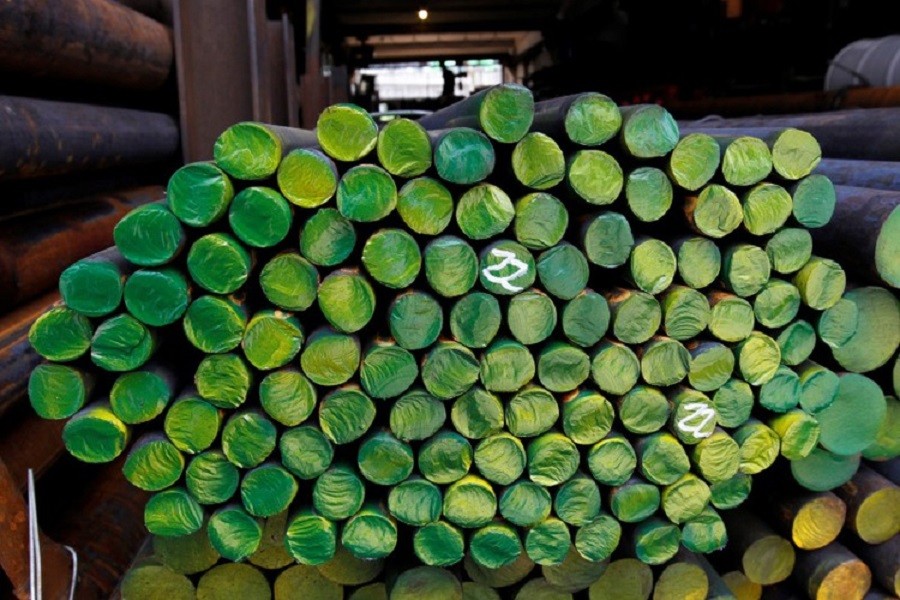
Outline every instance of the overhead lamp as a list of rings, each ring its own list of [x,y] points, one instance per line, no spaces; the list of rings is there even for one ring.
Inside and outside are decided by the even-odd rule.
[[[420,8],[417,14],[419,19],[423,21],[428,19],[429,13],[427,9],[423,8]]]

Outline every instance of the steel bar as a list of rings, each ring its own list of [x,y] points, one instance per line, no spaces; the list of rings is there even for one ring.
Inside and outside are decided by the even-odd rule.
[[[42,314],[60,302],[59,294],[54,291],[18,309],[7,314],[0,318],[0,417],[25,397],[27,387],[28,375],[43,359],[32,349],[28,340],[28,332],[33,322]]]
[[[9,473],[20,490],[25,494],[28,469],[34,470],[34,478],[38,479],[48,471],[65,452],[61,437],[63,422],[37,419],[24,414],[11,413],[3,418],[2,435],[0,442],[0,459],[4,462]]]
[[[3,69],[33,76],[46,76],[141,90],[158,89],[168,79],[173,63],[172,30],[158,22],[118,3],[99,0],[74,0],[62,3],[51,0],[17,0],[4,3],[0,11],[0,64]]]
[[[78,204],[83,198],[111,193],[123,189],[162,184],[171,172],[173,165],[162,163],[156,166],[147,165],[107,169],[95,172],[77,172],[64,175],[35,179],[20,179],[0,182],[0,195],[4,198],[0,204],[0,223],[17,217],[64,206],[72,206]]]
[[[256,11],[260,1],[220,3],[214,0],[179,1],[174,1],[173,20],[176,70],[178,79],[180,120],[185,125],[181,130],[181,151],[186,162],[208,160],[213,157],[213,144],[222,131],[237,122],[267,119],[265,96],[270,93],[271,87],[260,85],[261,65],[267,64],[265,50],[260,51],[265,41],[265,22],[259,22]],[[232,93],[224,95],[219,92],[223,89],[231,89]]]
[[[864,543],[876,545],[886,542],[900,533],[900,488],[882,476],[863,466],[851,480],[835,491],[846,502],[848,526]]]
[[[28,178],[129,165],[158,163],[172,159],[178,148],[178,127],[174,119],[166,114],[7,96],[0,96],[0,126],[5,142],[0,150],[0,179]]]
[[[900,209],[900,192],[876,190],[867,188],[836,186],[837,198],[834,216],[829,223],[820,229],[812,231],[815,247],[830,256],[837,257],[859,278],[867,276],[868,281],[878,284],[882,283],[895,287],[900,287]]]
[[[524,87],[514,84],[502,84],[479,92],[464,100],[426,116],[418,121],[427,129],[442,129],[448,127],[481,127],[489,137],[502,143],[514,143],[519,141],[528,131],[532,123],[535,108],[531,92]]]
[[[811,133],[820,144],[823,156],[833,158],[890,161],[900,160],[900,148],[893,126],[897,121],[900,108],[862,109],[816,114],[805,116],[755,117],[730,120],[705,120],[682,123],[681,133],[685,134],[697,132],[728,136],[751,136],[766,138],[789,126]]]
[[[811,597],[840,597],[855,598],[864,596],[871,586],[872,576],[869,567],[843,546],[836,542],[824,548],[799,555],[793,577],[795,583]]]
[[[41,316],[29,337],[38,352],[53,362],[34,371],[31,404],[45,418],[68,418],[62,435],[71,454],[86,462],[111,461],[122,453],[127,481],[154,494],[147,503],[143,522],[155,536],[184,538],[172,571],[196,574],[201,595],[247,586],[262,595],[259,573],[239,560],[277,570],[299,561],[277,579],[291,585],[326,579],[341,586],[366,584],[361,563],[413,555],[430,569],[462,564],[475,581],[497,587],[521,582],[528,594],[580,592],[598,580],[612,554],[633,552],[644,564],[663,565],[683,548],[702,555],[728,546],[750,581],[787,590],[795,546],[737,507],[748,500],[754,476],[788,460],[795,480],[819,493],[852,481],[864,451],[876,452],[893,418],[875,370],[892,360],[900,343],[900,308],[890,290],[846,287],[855,272],[820,254],[806,230],[828,222],[835,196],[827,177],[807,174],[820,156],[810,135],[778,129],[763,139],[699,137],[701,148],[681,147],[679,187],[701,188],[677,196],[662,165],[679,144],[678,129],[667,111],[651,104],[625,108],[620,143],[599,151],[500,121],[525,88],[494,88],[454,110],[467,115],[469,127],[432,130],[398,119],[379,133],[370,115],[352,104],[326,108],[314,135],[321,150],[289,147],[311,143],[310,134],[244,122],[219,137],[215,163],[187,164],[170,179],[168,203],[139,207],[119,223],[114,236],[123,258],[142,268],[130,273],[108,264],[78,263],[60,282],[68,303]],[[785,516],[788,531],[808,550],[832,543],[844,519],[830,494]],[[662,571],[657,594],[678,596],[682,581],[727,596],[722,579],[686,555]],[[182,327],[188,344],[172,347],[172,372],[144,365],[169,326]],[[93,373],[101,384],[118,371],[109,396],[84,407]],[[866,516],[865,499],[853,515],[867,536],[881,525]],[[558,137],[569,111],[557,107],[544,113]],[[630,211],[594,213],[624,193]],[[760,172],[740,172],[742,156],[763,156]],[[429,168],[433,141],[435,171],[448,185],[419,176]],[[544,580],[524,582],[533,560],[541,564]],[[281,191],[245,184],[274,176]],[[720,182],[705,185],[720,167],[720,141],[726,146]],[[823,517],[822,532],[809,527],[806,511]],[[180,381],[192,376],[195,387],[174,398]],[[277,552],[257,563],[265,539]],[[690,227],[716,239],[684,237]],[[300,240],[288,241],[295,217]],[[399,187],[394,177],[419,177]],[[210,571],[213,555],[227,561]],[[778,177],[800,181],[790,190]]]
[[[668,108],[679,118],[698,118],[713,114],[728,117],[740,117],[750,114],[761,114],[784,115],[792,113],[805,113],[855,108],[874,108],[900,106],[900,86],[872,88],[866,87],[845,89],[834,91],[822,91],[752,96],[742,96],[731,98],[715,98],[687,101],[675,101],[667,103]]]
[[[74,210],[58,209],[46,214],[40,213],[10,221],[0,225],[0,287],[6,291],[0,301],[0,307],[8,308],[47,291],[65,268],[77,260],[108,247],[113,243],[112,231],[115,225],[133,208],[159,200],[162,196],[162,189],[156,185],[87,198]]]
[[[826,176],[836,185],[900,192],[900,162],[850,160],[825,158],[819,164],[815,172]]]

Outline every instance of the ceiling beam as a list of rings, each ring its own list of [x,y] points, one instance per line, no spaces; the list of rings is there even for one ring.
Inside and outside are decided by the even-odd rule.
[[[405,34],[450,32],[538,30],[545,28],[550,20],[555,18],[555,11],[544,8],[492,8],[481,10],[458,10],[436,9],[431,11],[427,20],[421,21],[414,11],[389,11],[373,13],[351,12],[338,12],[335,16],[336,23],[342,35],[349,35],[361,37],[383,34]]]
[[[337,20],[339,24],[349,26],[390,24],[395,25],[404,25],[429,24],[438,25],[460,23],[483,23],[515,20],[519,21],[544,19],[555,16],[554,11],[543,8],[488,8],[480,10],[475,9],[471,10],[445,9],[429,9],[429,17],[424,21],[418,18],[417,11],[349,12],[337,14]]]
[[[541,8],[548,10],[557,11],[562,4],[563,0],[413,0],[329,0],[329,8],[339,13],[383,13],[387,11],[399,12],[406,11],[414,13],[421,8],[426,8],[430,10],[477,10],[498,9]]]
[[[511,60],[510,54],[487,54],[489,55],[480,54],[476,56],[452,54],[451,55],[431,56],[426,59],[429,61],[441,61],[454,60],[458,62],[473,59],[491,59],[496,60],[502,64],[509,64]],[[420,62],[421,54],[413,59],[408,57],[390,57],[375,59],[366,64],[376,65],[381,64]]]
[[[440,44],[448,42],[466,42],[473,43],[502,41],[519,44],[528,39],[533,35],[540,36],[538,31],[518,31],[494,32],[437,33],[378,35],[369,36],[366,40],[366,45],[375,46],[389,44]],[[346,37],[343,43],[348,46],[358,46],[363,44],[358,38]]]
[[[418,25],[405,25],[391,24],[340,26],[337,32],[341,37],[348,36],[364,39],[374,35],[422,34],[437,33],[465,33],[479,31],[515,31],[524,29],[543,30],[548,24],[548,19],[542,20],[488,23],[484,22],[476,23],[455,23]]]
[[[398,45],[382,45],[374,46],[373,60],[398,59],[404,58],[409,59],[433,59],[454,56],[475,56],[479,57],[502,55],[500,54],[510,55],[514,53],[515,45],[511,43],[496,42],[476,43],[448,43],[421,45],[402,44]]]

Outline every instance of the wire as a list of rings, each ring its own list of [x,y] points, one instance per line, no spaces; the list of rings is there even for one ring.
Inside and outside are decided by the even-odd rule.
[[[30,595],[32,600],[42,600],[42,560],[38,526],[37,525],[37,510],[34,474],[32,469],[28,469],[28,499],[29,521],[29,548],[30,570]]]
[[[69,596],[69,600],[74,600],[75,590],[76,590],[78,567],[78,555],[76,551],[71,546],[66,545],[62,546],[71,553],[72,559],[72,567],[71,586]]]
[[[37,515],[36,489],[33,470],[29,468],[28,473],[29,550],[30,580],[30,600],[42,600],[42,556],[40,540],[40,532]],[[73,547],[66,545],[62,546],[71,554],[72,562],[71,584],[68,599],[74,600],[77,582],[78,566],[78,555]]]

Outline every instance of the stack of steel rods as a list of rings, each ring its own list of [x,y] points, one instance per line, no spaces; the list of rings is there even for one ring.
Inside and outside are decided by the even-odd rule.
[[[586,561],[573,550],[562,564],[537,567],[525,558],[498,569],[485,569],[467,559],[462,569],[414,568],[397,561],[358,560],[342,548],[334,559],[318,567],[292,565],[292,558],[277,543],[286,523],[286,514],[267,520],[264,545],[240,565],[222,561],[202,529],[191,536],[179,538],[154,538],[150,555],[141,557],[127,574],[120,589],[121,598],[141,598],[165,591],[173,599],[203,597],[304,598],[375,600],[404,597],[413,591],[428,598],[555,600],[622,598],[635,599],[731,598],[757,600],[762,597],[794,597],[827,598],[839,593],[849,598],[891,598],[900,593],[900,566],[896,516],[893,522],[884,515],[896,510],[898,490],[867,468],[834,493],[803,493],[788,488],[762,499],[759,508],[773,528],[742,509],[732,516],[740,522],[729,524],[733,547],[722,557],[705,557],[682,549],[665,565],[651,567],[625,552],[601,562]]]
[[[900,493],[896,483],[863,466],[852,479],[832,492],[807,492],[770,477],[749,506],[730,512],[724,517],[729,534],[729,546],[721,557],[711,558],[733,596],[739,599],[758,600],[762,597],[807,597],[814,599],[835,597],[858,598],[892,598],[900,594]]]
[[[533,563],[521,561],[497,570],[487,571],[467,562],[463,569],[450,570],[433,566],[399,567],[380,561],[361,561],[344,552],[330,564],[319,567],[287,564],[267,570],[254,563],[214,563],[214,552],[208,541],[194,540],[190,549],[186,545],[176,550],[157,541],[153,552],[137,560],[124,578],[115,598],[141,598],[154,594],[174,600],[188,600],[192,598],[314,598],[318,600],[374,600],[428,598],[447,600],[498,600],[503,597],[518,600],[571,600],[582,597],[597,600],[608,598],[657,598],[673,600],[686,598],[731,597],[727,583],[733,576],[721,577],[702,556],[682,550],[675,561],[654,573],[651,567],[632,557],[594,563],[571,557],[560,566],[546,566],[536,569]]]
[[[891,289],[851,285],[864,276],[818,254],[809,230],[825,227],[843,203],[828,178],[812,174],[822,155],[814,137],[796,129],[773,131],[764,138],[696,132],[682,137],[670,114],[654,104],[620,108],[600,93],[583,94],[535,104],[526,88],[504,84],[416,122],[398,118],[380,129],[364,110],[344,103],[324,110],[314,133],[246,122],[225,130],[215,145],[215,162],[186,165],[170,179],[166,202],[134,209],[114,230],[118,254],[77,262],[59,278],[63,305],[49,310],[31,327],[30,342],[48,362],[34,369],[29,386],[31,403],[41,417],[68,420],[62,436],[69,453],[86,462],[107,462],[128,451],[124,474],[136,486],[153,493],[144,515],[150,533],[174,539],[204,531],[217,555],[235,563],[253,556],[264,542],[266,520],[289,511],[282,542],[290,559],[308,566],[330,565],[340,555],[373,562],[397,554],[437,568],[465,563],[487,574],[519,564],[598,565],[618,552],[650,565],[663,565],[684,551],[699,555],[722,549],[741,522],[726,515],[747,499],[753,476],[784,460],[801,486],[823,492],[851,481],[863,455],[895,456],[896,400],[885,398],[900,339],[900,307]],[[858,221],[853,229],[876,239],[884,221]],[[827,228],[828,239],[840,244],[843,229]]]

